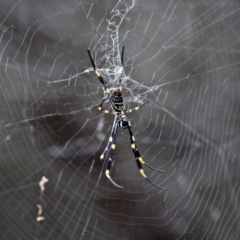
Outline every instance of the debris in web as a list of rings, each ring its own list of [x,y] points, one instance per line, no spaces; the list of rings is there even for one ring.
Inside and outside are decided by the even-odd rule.
[[[39,201],[40,203],[36,205],[38,209],[36,221],[39,222],[44,221],[46,219],[44,215],[43,214],[43,202],[44,204],[43,194],[45,190],[45,184],[50,180],[46,177],[44,175],[41,179],[40,183],[39,181],[39,185],[41,192],[40,191]]]

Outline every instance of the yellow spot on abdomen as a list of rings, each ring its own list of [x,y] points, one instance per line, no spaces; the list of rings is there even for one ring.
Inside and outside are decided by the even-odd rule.
[[[112,136],[109,138],[109,142],[112,142],[113,141],[113,137]]]
[[[102,154],[100,157],[101,160],[104,159],[104,155]]]
[[[132,141],[135,142],[135,138],[136,137],[132,136]]]
[[[139,111],[139,107],[135,107],[136,112],[138,109]]]

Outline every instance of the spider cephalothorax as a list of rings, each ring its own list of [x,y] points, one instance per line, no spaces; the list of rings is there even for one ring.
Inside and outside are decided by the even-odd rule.
[[[115,116],[111,132],[108,143],[105,149],[101,155],[99,159],[106,159],[106,167],[105,174],[107,177],[116,187],[123,188],[123,187],[114,182],[110,175],[110,173],[113,161],[113,152],[116,147],[116,141],[118,126],[124,129],[128,129],[131,145],[132,150],[136,160],[137,165],[139,169],[140,174],[150,183],[159,189],[166,190],[166,189],[158,186],[148,179],[142,167],[142,164],[155,171],[164,173],[164,171],[156,169],[150,166],[144,162],[139,151],[135,142],[135,138],[131,129],[131,125],[130,121],[127,116],[127,114],[138,110],[142,107],[150,101],[148,101],[139,106],[132,109],[126,110],[124,101],[122,95],[122,90],[121,83],[122,85],[123,68],[123,64],[124,48],[123,46],[121,57],[121,65],[118,72],[119,76],[117,82],[118,88],[108,89],[106,86],[105,81],[101,75],[100,71],[96,69],[96,67],[89,50],[88,51],[89,56],[94,70],[96,75],[100,81],[104,88],[106,96],[103,99],[98,108],[102,112],[107,114],[111,112],[102,108],[103,103],[108,99],[112,108],[112,112]]]

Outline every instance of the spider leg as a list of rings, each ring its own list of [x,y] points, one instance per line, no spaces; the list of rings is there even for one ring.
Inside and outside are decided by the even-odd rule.
[[[124,188],[124,187],[119,185],[111,178],[110,173],[113,161],[113,150],[111,150],[109,157],[107,161],[107,164],[105,173],[106,177],[110,180],[113,185],[119,188]]]
[[[139,160],[142,164],[155,171],[163,173],[165,172],[163,170],[159,170],[157,169],[152,167],[143,161],[143,160],[140,153],[137,148],[135,141],[135,136],[134,138],[133,133],[130,126],[128,126],[129,134],[130,135],[131,147],[135,156],[135,158]]]
[[[151,101],[146,101],[146,102],[137,107],[136,107],[132,109],[127,110],[126,113],[130,113],[134,111],[137,111],[146,104],[150,102]]]
[[[144,162],[140,154],[140,153],[137,148],[135,141],[135,137],[134,137],[130,126],[128,126],[129,134],[130,135],[131,147],[135,156],[137,165],[139,169],[141,175],[151,184],[159,189],[166,191],[167,191],[167,189],[160,187],[155,184],[150,180],[149,179],[146,175],[142,167],[142,164],[155,171],[163,173],[164,171],[156,169],[150,166]]]
[[[109,96],[108,96],[104,98],[103,98],[98,108],[98,110],[106,114],[109,114],[110,113],[109,110],[106,110],[102,108],[103,103],[107,100]]]
[[[109,140],[110,145],[111,143],[111,148],[110,153],[108,157],[108,160],[107,160],[105,173],[106,177],[110,180],[112,184],[119,188],[123,188],[124,187],[119,185],[111,178],[110,173],[113,161],[113,151],[115,150],[116,146],[116,140],[117,134],[118,124],[119,123],[115,122],[115,127],[113,128],[113,132]],[[110,146],[109,144],[108,148]]]
[[[142,168],[141,162],[137,159],[137,161],[136,159],[137,165],[139,169],[141,175],[151,184],[157,188],[162,190],[167,191],[167,189],[165,188],[160,187],[153,183],[145,174],[143,169]]]
[[[123,44],[121,55],[121,64],[124,65],[124,46]]]
[[[111,145],[113,149],[114,148],[113,141],[114,138],[116,134],[117,128],[117,117],[115,117],[114,121],[110,135],[108,143],[105,149],[101,155],[100,154],[100,159],[103,160],[107,155],[110,149],[110,147]]]
[[[94,70],[96,75],[101,83],[104,87],[105,90],[108,91],[107,86],[106,88],[105,82],[102,76],[101,75],[100,70],[99,72],[96,68],[96,66],[94,62],[89,49],[87,49],[88,53],[90,59]]]
[[[123,67],[124,61],[124,46],[122,47],[121,58],[121,62],[122,66],[120,67],[118,71],[119,75],[118,80],[118,87],[121,87],[122,82]],[[122,90],[121,88],[119,89]]]

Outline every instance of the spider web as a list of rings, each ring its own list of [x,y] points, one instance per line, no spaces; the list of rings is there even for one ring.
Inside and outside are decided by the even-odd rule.
[[[107,1],[85,1],[79,0],[47,2],[21,0],[17,1],[2,1],[0,15],[1,109],[1,174],[0,235],[2,239],[165,239],[239,239],[240,190],[239,181],[239,69],[239,20],[240,4],[236,1],[189,1],[185,0],[169,1]],[[167,188],[167,193],[155,188],[142,178],[138,171],[131,148],[127,131],[119,129],[111,177],[125,189],[115,188],[104,175],[104,163],[99,158],[107,143],[113,121],[113,115],[102,114],[96,109],[104,95],[102,87],[94,73],[86,49],[91,51],[95,64],[105,79],[108,87],[116,87],[122,45],[125,46],[123,85],[123,95],[127,108],[134,108],[147,100],[151,101],[140,110],[129,115],[138,147],[145,162],[158,169],[166,170],[164,174],[145,169],[146,174],[156,185]],[[110,108],[108,101],[103,107]]]

